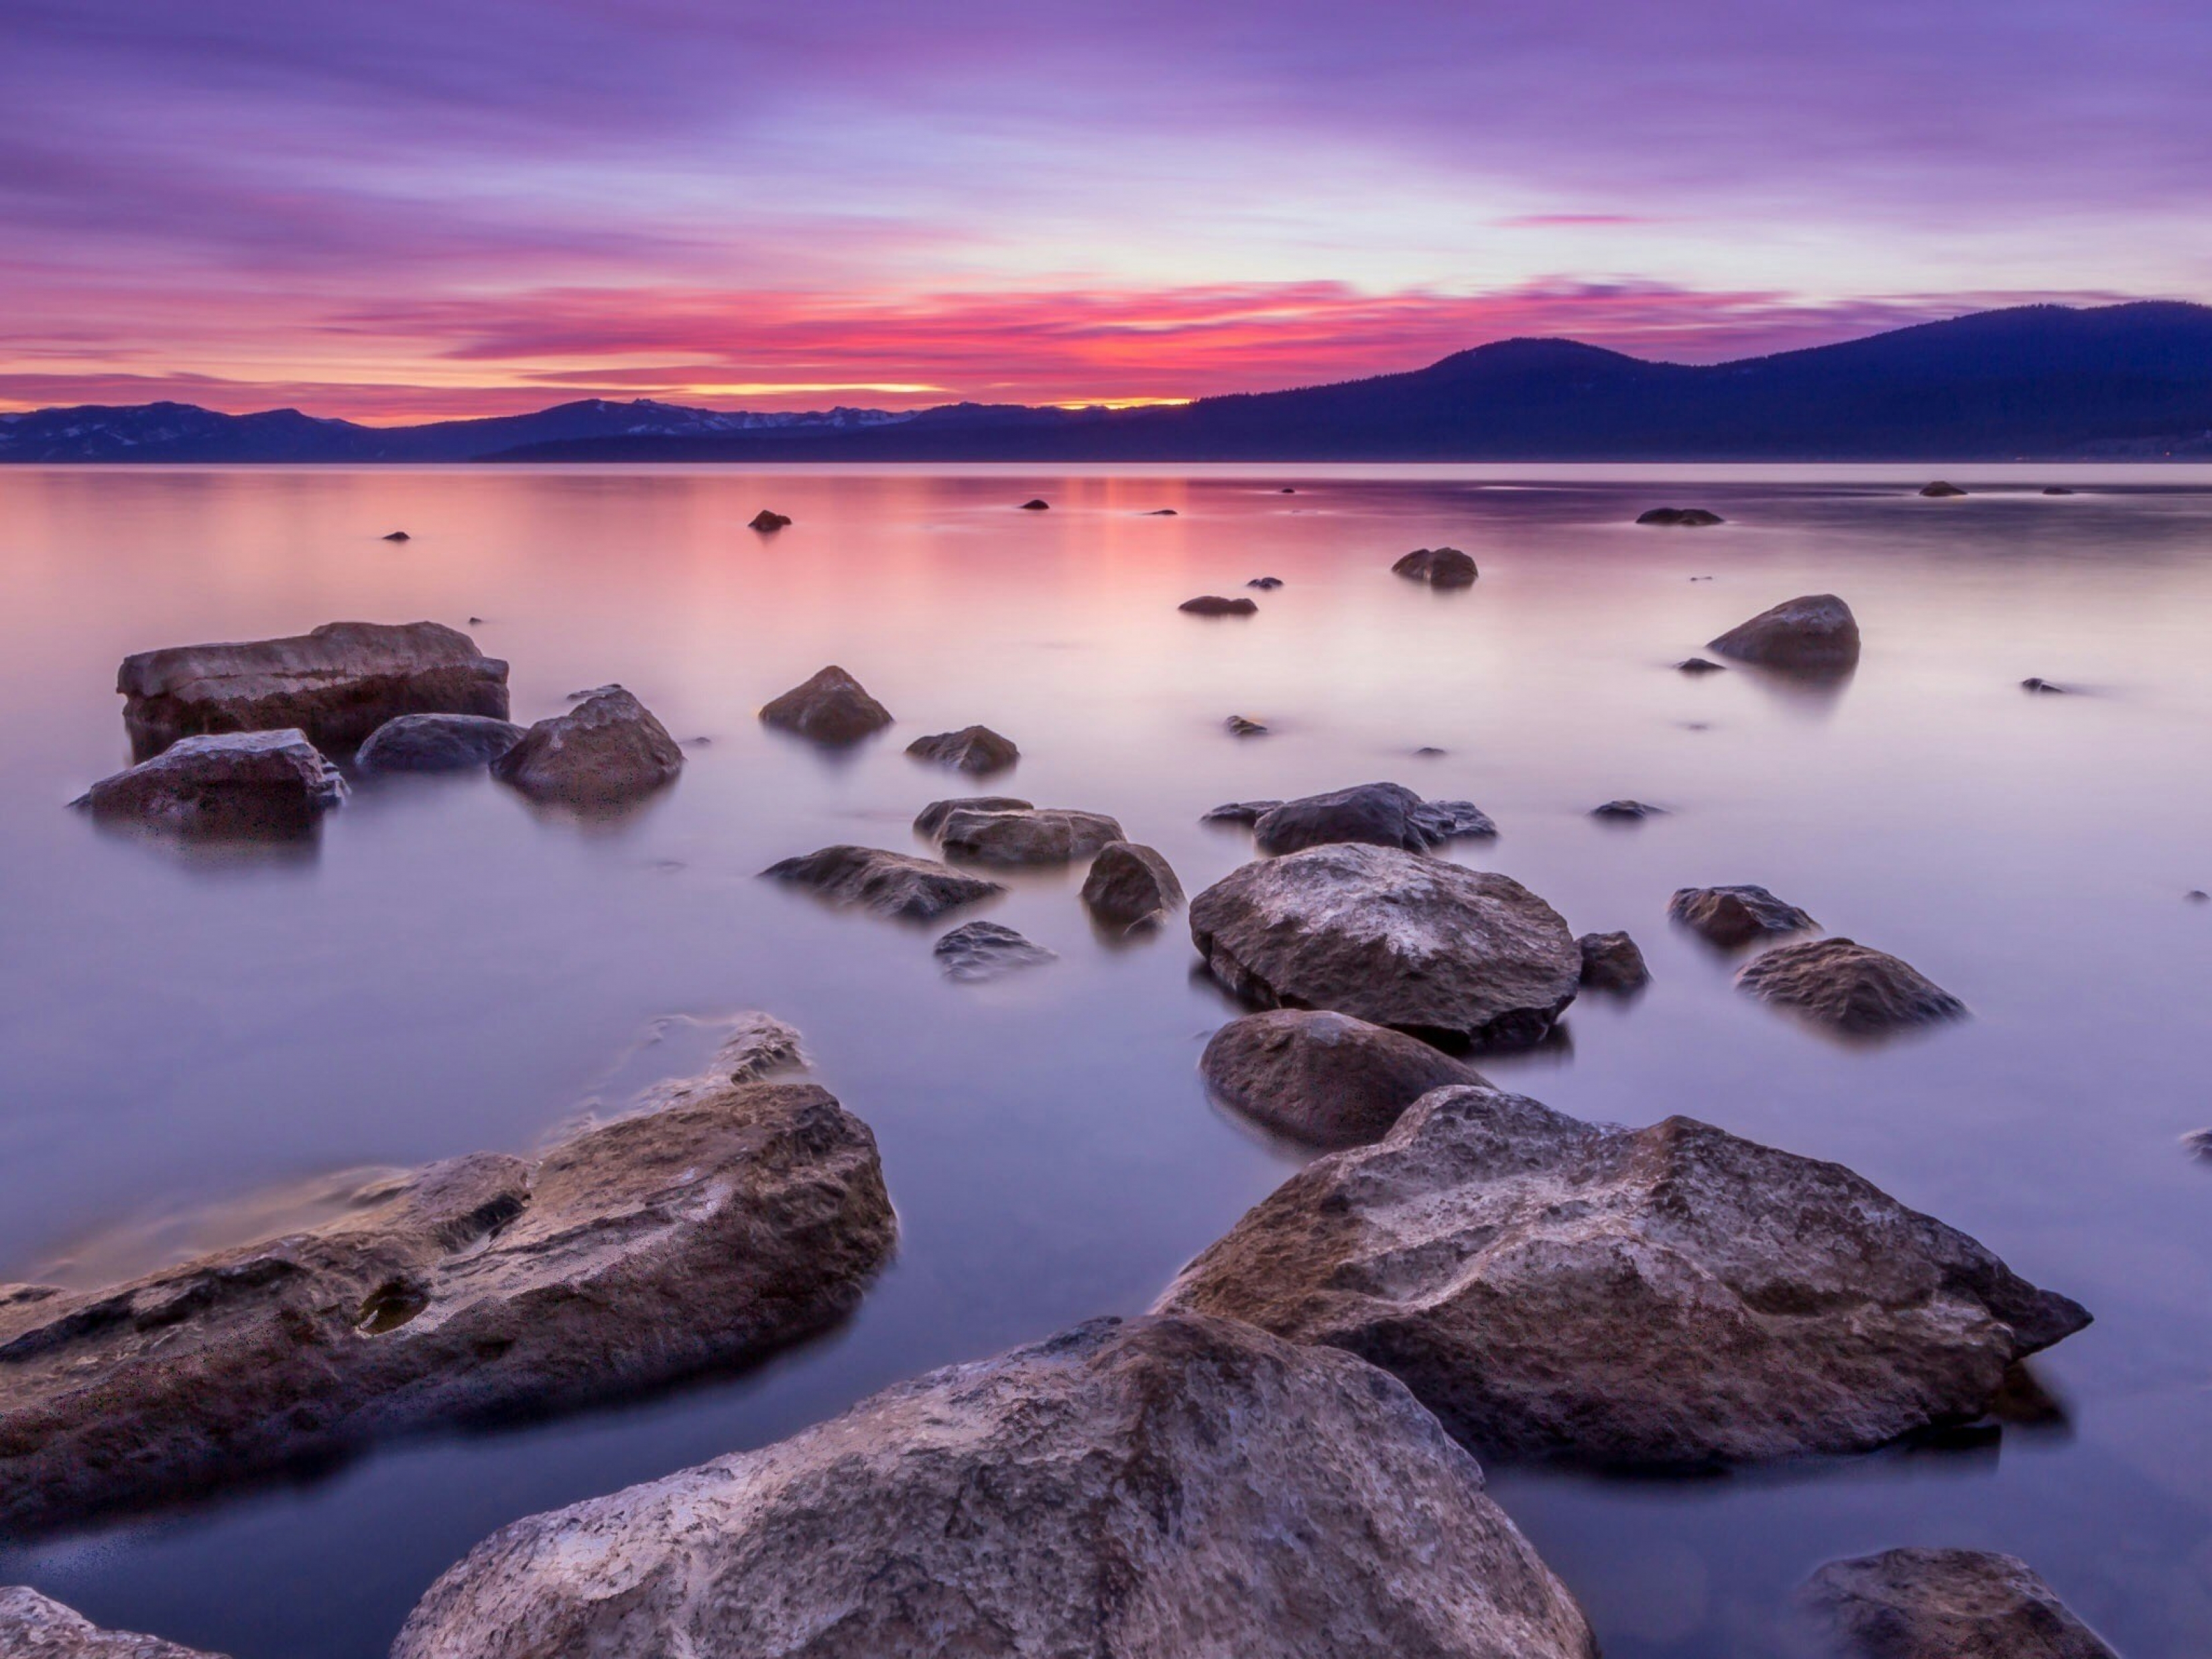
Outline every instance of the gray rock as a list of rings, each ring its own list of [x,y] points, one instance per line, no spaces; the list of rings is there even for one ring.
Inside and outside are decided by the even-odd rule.
[[[1790,1009],[1816,1022],[1853,1035],[1869,1035],[1966,1018],[1966,1005],[1900,959],[1839,937],[1782,945],[1754,959],[1736,974],[1736,986],[1765,1001]]]
[[[1486,1082],[1478,1072],[1415,1037],[1337,1012],[1285,1009],[1244,1016],[1221,1027],[1210,1041],[1200,1061],[1200,1073],[1215,1097],[1249,1117],[1310,1146],[1334,1149],[1379,1140],[1413,1102],[1434,1088]]]
[[[76,1612],[26,1587],[0,1588],[0,1659],[220,1659],[217,1656],[185,1648],[152,1637],[106,1630],[94,1626]]]
[[[284,839],[308,835],[348,794],[342,776],[298,729],[222,733],[181,738],[155,757],[96,783],[72,804],[103,823],[129,825],[189,838]]]
[[[791,517],[764,507],[749,521],[748,527],[758,532],[771,532],[790,526],[794,521]]]
[[[759,717],[764,724],[793,732],[828,746],[842,746],[856,743],[892,723],[892,715],[846,672],[834,664],[821,670],[801,684],[776,697],[761,709]]]
[[[972,862],[1008,866],[1064,863],[1093,855],[1109,843],[1126,839],[1120,823],[1105,815],[1065,809],[1034,808],[1018,811],[988,811],[970,808],[953,811],[945,820],[939,839],[947,855]]]
[[[1970,492],[1941,479],[1924,485],[1918,492],[1921,496],[1930,498],[1946,498],[1964,496]]]
[[[1282,579],[1273,576],[1263,576],[1249,580],[1245,585],[1249,587],[1266,591],[1271,591],[1280,588],[1284,584]]]
[[[1808,913],[1781,900],[1764,887],[1752,884],[1677,890],[1668,908],[1670,917],[1722,949],[1735,949],[1762,939],[1813,930],[1820,926]]]
[[[1715,672],[1725,672],[1724,665],[1698,656],[1692,656],[1674,665],[1680,672],[1699,676]]]
[[[2048,1583],[2018,1558],[1972,1550],[1910,1548],[1826,1564],[1798,1592],[1798,1607],[1811,1626],[1817,1650],[1835,1659],[2118,1659],[2114,1651],[2066,1607]]]
[[[1256,613],[1258,607],[1254,600],[1244,597],[1229,598],[1218,595],[1202,595],[1185,601],[1177,608],[1182,612],[1209,617],[1249,616]]]
[[[1402,785],[1385,782],[1364,785],[1279,803],[1254,822],[1255,845],[1262,854],[1275,855],[1333,842],[1358,842],[1421,852],[1453,838],[1495,836],[1496,825],[1470,803],[1454,801],[1427,802]]]
[[[1093,916],[1105,926],[1125,930],[1152,923],[1184,902],[1184,893],[1177,877],[1164,856],[1149,846],[1117,840],[1100,848],[1087,875],[1079,897]]]
[[[1811,672],[1832,672],[1848,668],[1857,662],[1861,647],[1859,629],[1847,605],[1833,594],[1797,597],[1771,608],[1708,642],[1709,647],[1724,656],[1783,670]]]
[[[1722,516],[1707,509],[1663,507],[1650,509],[1639,514],[1635,522],[1641,526],[1660,526],[1686,527],[1708,527],[1725,523]]]
[[[1604,803],[1591,810],[1589,816],[1603,819],[1620,822],[1638,822],[1652,817],[1666,815],[1667,809],[1633,799],[1620,799]]]
[[[2212,1127],[2186,1132],[2179,1138],[2182,1146],[2199,1159],[2212,1160]]]
[[[333,1220],[100,1289],[0,1304],[0,1534],[34,1534],[112,1510],[179,1499],[395,1436],[618,1399],[704,1369],[750,1362],[831,1325],[850,1311],[892,1249],[896,1229],[871,1132],[818,1086],[755,1083],[586,1130],[532,1160],[481,1152],[371,1183]]]
[[[1479,1454],[1616,1467],[1690,1468],[1869,1449],[1926,1426],[1976,1420],[1990,1408],[2018,1361],[2084,1327],[2089,1316],[2069,1299],[2025,1283],[1973,1239],[1905,1206],[1843,1166],[1767,1148],[1680,1115],[1638,1131],[1583,1124],[1525,1097],[1473,1087],[1437,1090],[1413,1104],[1380,1144],[1324,1157],[1287,1182],[1182,1272],[1159,1306],[1244,1320],[1293,1340],[1342,1347],[1395,1373]]]
[[[511,722],[473,714],[410,714],[398,717],[378,727],[359,750],[355,763],[362,772],[406,772],[463,770],[485,768],[524,738],[524,728]]]
[[[2048,496],[2061,496],[2072,495],[2077,493],[2074,489],[2063,486],[2051,486],[2044,488],[2040,494]]]
[[[2065,695],[2070,693],[2071,688],[2041,678],[2031,676],[2020,683],[2021,689],[2033,693],[2047,695]]]
[[[1338,842],[1246,865],[1197,896],[1189,912],[1193,939],[1210,972],[1233,993],[1261,1006],[1332,1010],[1423,1036],[1498,1047],[1525,1046],[1541,1040],[1577,994],[1582,960],[1573,936],[1557,912],[1512,878],[1393,848]]]
[[[673,783],[684,764],[681,747],[635,696],[617,684],[596,689],[567,713],[538,721],[490,765],[491,775],[532,798],[580,808],[614,807],[633,802]]]
[[[1215,806],[1200,816],[1200,823],[1237,824],[1250,827],[1263,815],[1285,804],[1278,799],[1260,800],[1228,803]]]
[[[981,796],[943,799],[929,803],[914,819],[915,830],[933,842],[943,832],[945,824],[955,812],[964,811],[984,812],[1023,811],[1033,809],[1032,802],[1017,798],[1000,796]]]
[[[932,951],[946,976],[957,981],[972,982],[995,979],[1026,968],[1042,965],[1056,959],[1056,953],[1034,943],[1013,929],[991,921],[975,921],[957,927],[938,939]]]
[[[1650,982],[1650,974],[1639,948],[1627,933],[1594,933],[1580,936],[1577,942],[1582,960],[1580,983],[1586,989],[1613,993],[1626,993],[1640,990]]]
[[[790,1439],[507,1526],[434,1583],[405,1624],[392,1659],[533,1659],[558,1654],[640,1659],[682,1655],[837,1659],[1596,1659],[1595,1644],[1574,1601],[1482,1488],[1480,1471],[1395,1382],[1345,1355],[1297,1347],[1225,1321],[1178,1318],[1096,1321],[996,1358],[937,1371],[893,1388]]]
[[[1243,714],[1232,714],[1224,718],[1224,725],[1231,734],[1241,738],[1267,734],[1269,728],[1266,724]]]
[[[428,621],[398,625],[344,622],[325,624],[303,635],[256,641],[168,647],[127,656],[118,671],[118,690],[125,696],[125,721],[136,758],[147,758],[187,735],[297,728],[326,753],[349,753],[385,721],[407,713],[458,713],[504,719],[508,715],[507,664],[482,655],[466,634]]]
[[[972,774],[988,774],[1010,768],[1019,759],[1020,750],[1012,741],[983,726],[973,725],[957,732],[926,736],[912,742],[905,751],[911,757]]]
[[[835,845],[809,854],[782,860],[763,872],[763,876],[810,889],[829,901],[884,915],[926,921],[1005,891],[999,883],[951,869],[937,861],[902,854],[850,845]]]
[[[1392,565],[1393,573],[1441,588],[1469,587],[1479,579],[1475,560],[1460,550],[1446,547],[1433,549],[1419,549],[1402,556]]]

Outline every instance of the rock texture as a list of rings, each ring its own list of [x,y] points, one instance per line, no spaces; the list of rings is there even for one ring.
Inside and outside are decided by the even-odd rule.
[[[1384,782],[1364,785],[1276,804],[1254,820],[1255,846],[1263,854],[1278,855],[1331,842],[1358,842],[1422,852],[1451,839],[1495,836],[1496,825],[1471,803],[1461,801],[1425,802],[1415,792],[1400,784]]]
[[[1371,1143],[1387,1133],[1407,1108],[1433,1088],[1485,1083],[1479,1073],[1415,1037],[1337,1012],[1277,1009],[1235,1019],[1217,1030],[1200,1058],[1200,1070],[1214,1097],[1247,1116],[1310,1146],[1334,1149]]]
[[[118,690],[125,698],[125,720],[136,758],[152,757],[180,738],[198,734],[297,728],[326,753],[348,753],[395,715],[419,713],[459,713],[505,719],[508,713],[507,664],[482,655],[467,635],[429,621],[398,625],[343,622],[324,624],[307,635],[257,641],[168,647],[131,655],[118,670]]]
[[[929,803],[913,820],[915,831],[933,842],[942,833],[945,824],[955,812],[965,810],[981,812],[1025,811],[1033,809],[1034,803],[1023,799],[1001,796],[980,796],[943,799]]]
[[[791,1439],[503,1528],[434,1583],[401,1632],[392,1659],[535,1659],[553,1654],[651,1659],[676,1655],[844,1659],[1595,1659],[1595,1644],[1575,1602],[1483,1490],[1480,1470],[1395,1382],[1344,1355],[1298,1348],[1224,1321],[1176,1318],[1097,1321],[992,1359],[943,1370],[893,1388]]]
[[[832,902],[864,908],[883,915],[926,921],[1005,891],[999,883],[952,869],[937,861],[897,853],[850,845],[837,845],[778,862],[762,872],[766,877],[810,889]]]
[[[1044,511],[1049,509],[1049,503],[1042,498],[1033,498],[1021,504],[1021,510],[1029,511]]]
[[[1659,526],[1688,527],[1708,527],[1725,523],[1722,516],[1707,509],[1662,507],[1647,510],[1638,516],[1635,522],[1641,526]]]
[[[1243,738],[1267,734],[1270,728],[1263,722],[1251,717],[1241,714],[1232,714],[1224,718],[1223,725],[1232,735]]]
[[[435,714],[401,715],[377,727],[356,754],[356,764],[362,772],[406,772],[463,770],[484,768],[511,749],[526,736],[524,728],[508,721],[477,715]]]
[[[348,790],[340,775],[299,730],[277,730],[201,736],[180,739],[152,758],[97,782],[73,804],[101,823],[134,826],[189,838],[290,838],[312,833],[325,812],[343,803]]]
[[[793,732],[828,746],[842,746],[856,743],[892,723],[893,716],[848,672],[834,664],[821,670],[801,684],[776,697],[761,709],[759,717],[764,724]]]
[[[1669,917],[1723,949],[1737,949],[1758,939],[1814,930],[1820,925],[1806,912],[1783,901],[1765,888],[1751,884],[1677,890],[1668,902]]]
[[[1970,1550],[1907,1548],[1828,1564],[1814,1573],[1799,1592],[1798,1603],[1810,1626],[1815,1651],[1838,1659],[2118,1659],[2114,1651],[2064,1606],[2051,1586],[2022,1561],[2009,1555]]]
[[[110,1631],[95,1626],[76,1612],[26,1587],[0,1588],[0,1659],[220,1659],[149,1636]]]
[[[1013,741],[979,724],[956,732],[922,737],[909,744],[906,752],[913,757],[980,775],[1005,769],[1018,761],[1020,751]]]
[[[1231,598],[1217,595],[1203,595],[1184,601],[1177,609],[1187,613],[1209,617],[1248,616],[1256,613],[1258,607],[1255,601],[1246,597]]]
[[[1841,671],[1857,663],[1861,645],[1858,626],[1846,603],[1832,594],[1802,596],[1775,606],[1708,642],[1708,647],[1725,656],[1778,669],[1816,672]]]
[[[1694,1467],[1867,1449],[1927,1426],[1980,1419],[2019,1360],[2081,1328],[2089,1316],[2069,1299],[2025,1283],[1976,1241],[1902,1205],[1848,1170],[1757,1145],[1684,1116],[1634,1131],[1584,1124],[1530,1099],[1486,1088],[1454,1088],[1425,1095],[1378,1146],[1328,1155],[1294,1176],[1189,1266],[1162,1299],[1162,1309],[1241,1318],[1292,1340],[1342,1347],[1395,1373],[1478,1453],[1623,1467]]]
[[[1580,982],[1583,988],[1613,993],[1638,991],[1650,982],[1650,974],[1639,948],[1626,932],[1585,933],[1576,941],[1583,959]]]
[[[566,713],[539,721],[490,765],[492,775],[535,799],[582,808],[617,806],[635,801],[673,782],[684,764],[681,749],[657,719],[633,695],[617,684],[596,689]]]
[[[1024,969],[1042,965],[1056,959],[1056,953],[1033,942],[1012,928],[990,921],[976,921],[956,927],[938,939],[932,951],[945,975],[957,981],[973,982],[996,979]]]
[[[1419,549],[1399,558],[1391,567],[1394,574],[1442,588],[1472,586],[1479,574],[1474,560],[1462,550],[1446,546],[1434,549]]]
[[[1178,878],[1164,857],[1150,846],[1117,840],[1100,848],[1080,892],[1081,900],[1096,920],[1110,927],[1126,930],[1154,922],[1184,902],[1184,893]]]
[[[486,1152],[444,1162],[364,1188],[340,1218],[91,1292],[22,1291],[0,1299],[0,1533],[34,1533],[106,1510],[173,1500],[409,1431],[563,1408],[628,1395],[702,1369],[747,1362],[830,1326],[849,1311],[893,1248],[896,1229],[871,1132],[813,1085],[753,1084],[587,1130],[532,1160]]]
[[[1736,986],[1765,1001],[1790,1009],[1818,1023],[1853,1035],[1869,1035],[1966,1018],[1966,1005],[1899,958],[1840,937],[1785,945],[1759,956],[1737,973]]]
[[[1106,815],[1066,809],[1039,808],[1010,811],[985,811],[963,807],[945,817],[939,841],[948,855],[969,861],[1007,866],[1065,863],[1094,854],[1108,844],[1126,839],[1120,823]]]
[[[1246,865],[1197,896],[1189,911],[1193,939],[1210,972],[1235,994],[1263,1006],[1333,1010],[1420,1036],[1498,1047],[1524,1046],[1541,1040],[1577,994],[1582,962],[1574,938],[1558,913],[1514,879],[1395,849],[1358,844],[1332,844]]]

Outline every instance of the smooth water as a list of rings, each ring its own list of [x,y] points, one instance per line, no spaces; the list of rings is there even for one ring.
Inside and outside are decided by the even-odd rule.
[[[1147,1302],[1296,1161],[1206,1102],[1193,1062],[1228,1005],[1201,981],[1182,929],[1114,949],[1093,936],[1070,871],[1024,877],[989,914],[1059,951],[1052,966],[988,987],[945,981],[924,930],[839,913],[755,877],[771,860],[842,840],[908,849],[920,805],[978,787],[907,758],[908,738],[981,720],[1022,744],[1019,769],[980,787],[1115,815],[1198,890],[1247,857],[1248,839],[1195,823],[1213,803],[1387,779],[1480,804],[1504,833],[1453,854],[1521,878],[1583,929],[1632,929],[1657,978],[1633,1004],[1577,1003],[1562,1042],[1485,1069],[1581,1117],[1641,1124],[1676,1111],[1856,1169],[2092,1308],[2098,1322],[2043,1362],[2070,1428],[1692,1485],[1492,1472],[1496,1492],[1589,1607],[1613,1659],[1759,1653],[1787,1590],[1825,1558],[1907,1543],[2001,1547],[2023,1555],[2134,1659],[2212,1650],[2212,1174],[2177,1138],[2212,1121],[2212,908],[2183,897],[2212,884],[2212,468],[1969,471],[1966,501],[1923,501],[1897,469],[964,471],[0,471],[0,1280],[128,1270],[195,1238],[231,1236],[331,1170],[535,1145],[586,1106],[701,1064],[715,1016],[757,1006],[800,1026],[828,1085],[876,1130],[904,1231],[899,1261],[847,1328],[751,1374],[530,1429],[388,1447],[317,1480],[0,1555],[0,1583],[27,1581],[106,1622],[252,1659],[368,1659],[434,1576],[501,1522],[781,1436],[900,1377]],[[364,784],[307,853],[195,854],[97,832],[64,803],[127,757],[112,674],[134,649],[418,617],[456,623],[510,662],[517,719],[558,712],[568,691],[618,679],[694,746],[674,791],[613,825],[536,812],[483,776]],[[1668,930],[1663,906],[1680,884],[1759,881],[1843,933],[1901,954],[1973,1006],[1972,1023],[1874,1048],[1830,1042],[1732,990],[1728,963]],[[1827,590],[1853,605],[1867,650],[1847,684],[1812,692],[1744,670],[1692,679],[1668,665],[1770,603]],[[899,716],[883,741],[833,757],[762,730],[755,709],[828,661],[848,667]],[[1477,556],[1479,585],[1440,595],[1389,574],[1399,553],[1443,542]],[[1191,618],[1176,604],[1268,573],[1286,580],[1250,621]],[[1638,509],[1710,505],[1731,520],[1717,530],[1636,529]],[[1673,809],[1629,830],[1584,816],[1619,795]],[[766,539],[743,527],[765,505],[798,521]],[[2032,673],[2081,688],[2069,697],[2022,692]],[[1231,713],[1264,719],[1270,736],[1232,738]]]

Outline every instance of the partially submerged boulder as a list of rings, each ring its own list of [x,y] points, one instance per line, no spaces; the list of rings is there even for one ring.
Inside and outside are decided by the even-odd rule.
[[[1231,734],[1242,738],[1267,734],[1270,729],[1264,722],[1243,714],[1231,714],[1224,719],[1224,726]]]
[[[219,1659],[219,1656],[187,1649],[150,1636],[101,1629],[73,1610],[24,1586],[0,1589],[0,1654],[6,1659]]]
[[[842,668],[834,665],[823,667],[806,681],[771,701],[761,709],[759,718],[765,724],[832,747],[854,744],[892,723],[892,715]]]
[[[1083,902],[1099,923],[1124,931],[1152,923],[1184,902],[1184,891],[1165,858],[1151,846],[1116,840],[1099,848],[1079,895]]]
[[[1678,671],[1684,673],[1697,676],[1725,671],[1724,665],[1698,656],[1692,656],[1680,661],[1675,665]]]
[[[1474,559],[1462,550],[1449,547],[1418,549],[1401,557],[1391,566],[1394,574],[1442,588],[1464,587],[1474,584],[1479,574]]]
[[[1024,799],[1001,796],[980,796],[944,799],[930,802],[914,819],[914,828],[917,833],[933,842],[940,836],[947,821],[956,811],[969,811],[988,812],[1030,811],[1034,804]]]
[[[759,532],[771,532],[790,526],[794,521],[790,516],[763,507],[748,523],[748,528]]]
[[[1395,1373],[1478,1454],[1614,1467],[1688,1468],[1869,1449],[1917,1430],[1976,1420],[1990,1411],[2018,1361],[2082,1328],[2089,1316],[2069,1299],[2026,1283],[1973,1239],[1905,1206],[1843,1166],[1776,1151],[1680,1115],[1638,1131],[1583,1124],[1525,1097],[1463,1086],[1424,1096],[1377,1146],[1328,1155],[1293,1176],[1191,1264],[1160,1300],[1160,1310],[1239,1318],[1293,1340],[1341,1347]]]
[[[186,838],[288,839],[311,834],[325,813],[343,802],[348,790],[341,775],[300,730],[225,732],[180,739],[154,757],[97,782],[73,804],[100,823],[142,828]]]
[[[1814,1574],[1798,1592],[1798,1607],[1808,1624],[1815,1651],[1827,1659],[2118,1659],[2114,1651],[2067,1607],[2049,1584],[2020,1559],[2008,1555],[1974,1550],[1906,1548],[1829,1563]]]
[[[1207,617],[1247,616],[1257,613],[1258,606],[1255,601],[1246,597],[1231,598],[1217,595],[1202,595],[1185,601],[1177,607],[1182,612]]]
[[[908,744],[906,753],[918,759],[977,775],[1000,771],[1013,765],[1019,758],[1020,750],[1012,741],[981,725],[973,725],[957,732],[924,736]]]
[[[533,799],[586,809],[623,805],[672,784],[684,764],[681,749],[662,725],[634,695],[617,684],[596,689],[568,711],[535,723],[522,738],[490,764],[491,775]]]
[[[1031,941],[1014,929],[994,922],[975,920],[952,929],[938,939],[932,951],[945,976],[963,983],[997,979],[1025,968],[1042,965],[1056,959],[1056,953]]]
[[[1639,514],[1635,522],[1640,526],[1659,526],[1685,527],[1708,527],[1725,523],[1722,515],[1706,509],[1662,507],[1649,509]]]
[[[1814,930],[1820,926],[1807,912],[1784,901],[1762,886],[1753,884],[1676,890],[1668,904],[1669,917],[1722,949],[1736,949],[1762,939]]]
[[[1471,803],[1462,801],[1425,802],[1414,791],[1395,782],[1364,785],[1275,804],[1254,821],[1255,846],[1263,854],[1278,855],[1332,842],[1360,842],[1422,852],[1451,839],[1491,837],[1498,833],[1494,823]]]
[[[526,735],[523,727],[508,721],[480,715],[432,714],[401,715],[379,726],[358,750],[355,763],[362,772],[410,772],[466,770],[484,768],[511,749]]]
[[[1836,672],[1856,664],[1862,649],[1858,626],[1846,603],[1832,594],[1796,597],[1775,606],[1708,642],[1708,647],[1727,656],[1773,668],[1808,672]]]
[[[1620,931],[1580,935],[1577,942],[1582,958],[1580,984],[1586,989],[1620,994],[1640,990],[1650,982],[1650,974],[1640,950],[1628,933]]]
[[[1371,1143],[1387,1133],[1407,1107],[1434,1088],[1486,1082],[1479,1072],[1413,1036],[1334,1012],[1283,1009],[1253,1014],[1231,1021],[1214,1034],[1200,1060],[1200,1070],[1214,1097],[1247,1116],[1307,1145],[1332,1149]]]
[[[1969,492],[1946,481],[1937,480],[1923,486],[1917,493],[1923,497],[1932,498],[1948,498],[1966,496]]]
[[[616,1400],[705,1369],[750,1362],[829,1327],[849,1312],[892,1249],[896,1230],[870,1130],[812,1085],[749,1084],[584,1131],[533,1159],[480,1152],[371,1182],[336,1219],[102,1288],[0,1303],[0,1533],[35,1534],[105,1511],[162,1503],[349,1451],[378,1438]]]
[[[131,655],[118,670],[118,690],[125,696],[125,721],[136,758],[149,758],[184,736],[296,728],[326,753],[349,753],[386,720],[417,712],[471,714],[504,720],[509,713],[506,662],[483,656],[466,634],[428,621],[400,625],[341,622],[320,625],[307,635],[257,641],[168,647]]]
[[[1234,994],[1261,1006],[1333,1010],[1425,1037],[1504,1048],[1540,1042],[1577,992],[1582,959],[1574,938],[1559,913],[1512,878],[1393,848],[1353,843],[1334,843],[1246,865],[1197,896],[1189,911],[1193,939],[1210,972]]]
[[[1200,816],[1200,823],[1219,823],[1252,826],[1264,815],[1284,804],[1280,799],[1268,799],[1228,803],[1215,806]]]
[[[1106,815],[1067,809],[1040,808],[991,811],[963,807],[947,815],[939,831],[939,842],[948,855],[968,861],[1006,866],[1064,863],[1093,855],[1109,843],[1126,839],[1120,823]]]
[[[1589,816],[1604,820],[1623,823],[1638,822],[1654,817],[1666,815],[1668,809],[1631,799],[1617,799],[1604,803],[1590,810]]]
[[[1790,1009],[1817,1023],[1851,1035],[1868,1036],[1966,1018],[1966,1006],[1901,959],[1840,937],[1784,945],[1758,957],[1737,973],[1736,986],[1766,1002]]]
[[[1033,498],[1021,504],[1020,510],[1030,511],[1044,511],[1049,509],[1049,503],[1042,498]]]
[[[864,1659],[1064,1659],[1073,1656],[1388,1659],[1596,1659],[1595,1642],[1572,1598],[1483,1490],[1480,1471],[1397,1383],[1343,1354],[1297,1347],[1229,1321],[1181,1317],[1095,1321],[994,1358],[947,1368],[896,1386],[787,1440],[507,1526],[434,1584],[399,1634],[392,1659],[533,1659],[555,1654],[647,1659],[677,1654]]]
[[[934,860],[884,850],[842,844],[777,862],[762,872],[764,877],[809,889],[831,902],[863,908],[884,915],[925,921],[1005,891],[1000,884],[958,871]]]

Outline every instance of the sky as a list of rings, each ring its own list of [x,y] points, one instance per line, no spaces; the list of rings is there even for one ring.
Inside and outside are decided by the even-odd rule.
[[[2029,300],[2212,299],[2212,6],[2156,0],[0,0],[0,408],[174,398],[231,411],[283,405],[377,422],[509,412],[594,394],[762,410],[1176,399],[1395,371],[1502,337],[1559,334],[1673,362],[1717,362]]]

